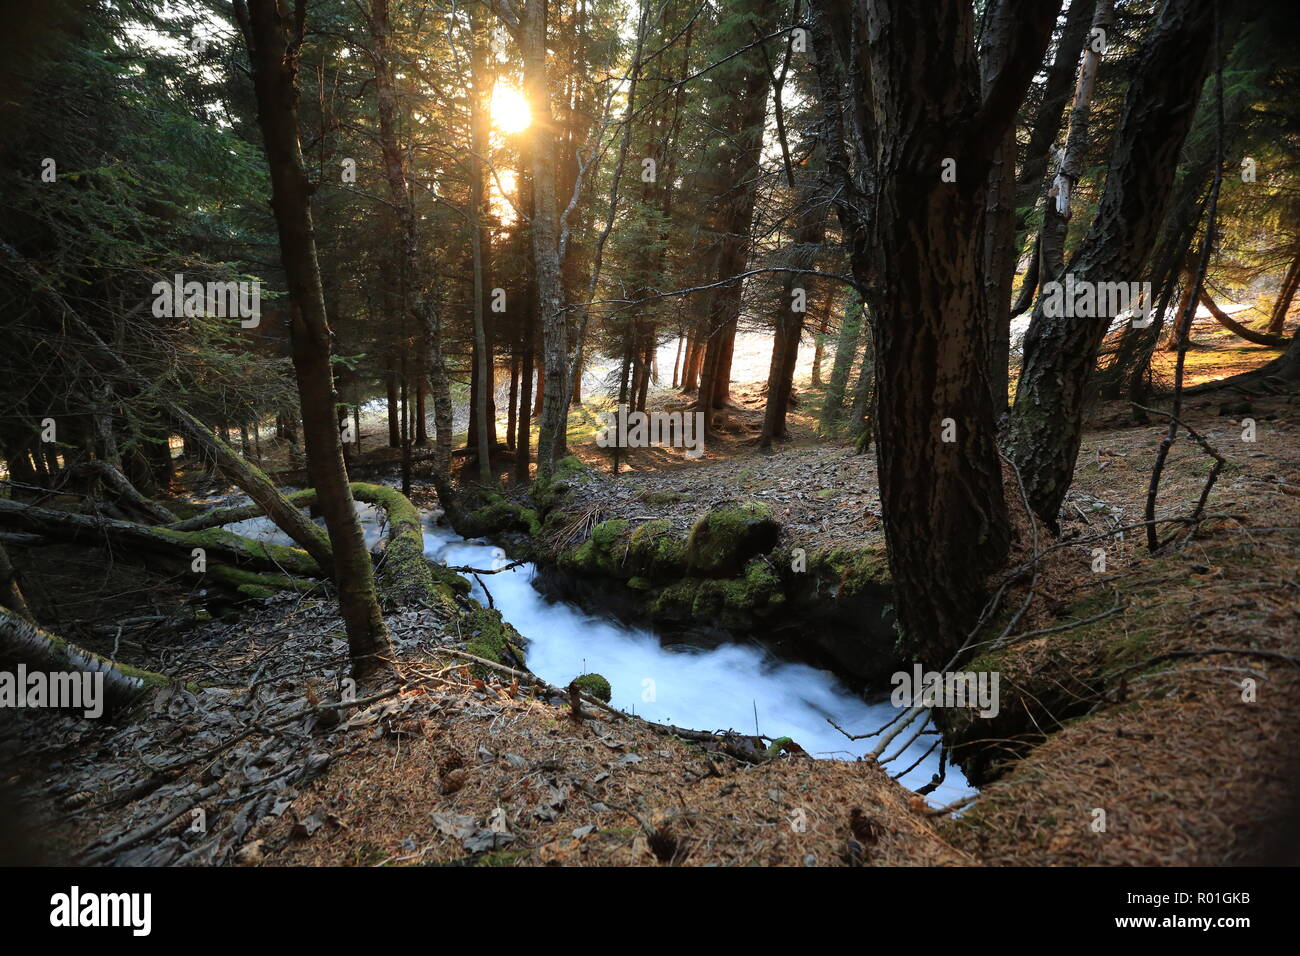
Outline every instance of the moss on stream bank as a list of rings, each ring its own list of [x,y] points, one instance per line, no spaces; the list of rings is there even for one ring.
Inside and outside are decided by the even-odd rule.
[[[543,583],[556,589],[559,596],[626,609],[625,616],[676,629],[695,631],[720,630],[746,635],[765,634],[767,643],[780,652],[825,663],[856,679],[877,678],[894,665],[896,654],[892,629],[892,591],[882,545],[818,549],[810,554],[791,548],[777,548],[781,530],[765,504],[740,501],[701,514],[683,537],[666,518],[636,523],[618,518],[602,522],[578,545],[533,555],[543,572]]]

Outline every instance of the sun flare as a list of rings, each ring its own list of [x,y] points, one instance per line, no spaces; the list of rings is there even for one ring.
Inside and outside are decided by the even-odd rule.
[[[526,98],[516,89],[503,85],[497,85],[493,91],[490,108],[491,118],[494,126],[501,132],[508,135],[520,132],[531,124],[531,113]]]

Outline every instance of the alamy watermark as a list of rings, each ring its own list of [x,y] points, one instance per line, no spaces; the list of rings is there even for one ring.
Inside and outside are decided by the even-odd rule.
[[[929,708],[977,708],[980,716],[986,718],[996,717],[1000,710],[999,693],[999,673],[995,671],[947,672],[923,671],[920,664],[915,664],[912,672],[900,671],[893,674],[891,679],[894,689],[891,694],[891,703],[898,708],[918,707]]]
[[[93,719],[102,716],[104,697],[103,690],[104,676],[103,672],[57,672],[29,671],[25,664],[18,664],[15,672],[0,671],[0,708],[44,708],[82,710],[84,717]]]
[[[172,282],[161,280],[153,284],[152,291],[155,296],[152,312],[156,318],[200,317],[206,315],[223,318],[240,318],[242,328],[256,328],[260,323],[260,281],[200,282],[196,280],[184,281],[184,275],[177,273]]]
[[[704,413],[628,411],[628,406],[620,404],[617,411],[603,413],[604,422],[597,436],[597,445],[602,448],[678,447],[685,449],[685,457],[692,459],[701,457],[704,450]]]
[[[1048,317],[1109,318],[1130,315],[1135,329],[1150,326],[1152,309],[1152,287],[1150,282],[1095,282],[1087,280],[1076,280],[1072,273],[1066,273],[1063,282],[1051,281],[1044,283],[1042,290],[1043,313]]]
[[[134,936],[149,936],[151,931],[151,893],[133,893],[83,892],[74,884],[67,893],[57,893],[51,896],[50,925],[57,928],[98,927],[128,927]]]

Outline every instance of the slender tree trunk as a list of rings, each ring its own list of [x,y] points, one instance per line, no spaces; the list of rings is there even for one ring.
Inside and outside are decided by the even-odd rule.
[[[770,448],[773,442],[787,438],[786,419],[789,407],[798,352],[808,305],[813,300],[814,286],[811,277],[791,272],[786,275],[783,285],[782,309],[777,318],[768,378],[766,406],[759,447]],[[810,177],[798,192],[799,215],[792,235],[787,265],[794,269],[808,269],[814,263],[825,233],[826,206],[820,199],[819,180]],[[814,359],[814,375],[819,372],[820,355]]]
[[[290,294],[291,347],[300,398],[308,472],[329,533],[334,559],[334,575],[354,668],[359,677],[371,676],[386,666],[381,658],[391,651],[377,596],[373,569],[345,471],[339,435],[332,412],[337,399],[332,378],[330,332],[326,319],[310,206],[311,187],[306,176],[298,134],[296,72],[305,8],[300,0],[295,19],[274,0],[235,0],[237,16],[247,41],[258,111],[270,174],[272,197],[283,265]]]
[[[1208,290],[1202,287],[1200,294],[1201,304],[1205,305],[1211,314],[1221,325],[1240,337],[1252,343],[1272,348],[1286,348],[1289,344],[1289,339],[1283,336],[1266,334],[1257,332],[1237,322],[1220,308],[1212,298]]]
[[[517,17],[507,5],[498,4],[498,12],[515,34],[522,54],[525,92],[532,112],[531,160],[534,209],[531,224],[538,312],[543,332],[543,357],[542,405],[537,448],[538,475],[547,477],[565,449],[567,381],[568,374],[567,329],[560,264],[555,127],[552,111],[546,40],[547,24],[546,0],[523,0]]]
[[[1272,310],[1269,323],[1266,330],[1269,335],[1279,335],[1283,332],[1292,302],[1300,285],[1300,249],[1293,259],[1285,277],[1277,299]]]
[[[399,384],[393,360],[390,356],[385,372],[386,400],[388,428],[388,445],[392,448],[400,448],[400,423]]]
[[[842,319],[831,372],[820,415],[821,430],[825,433],[834,433],[841,419],[846,391],[863,329],[863,311],[860,301],[852,300],[848,306]]]

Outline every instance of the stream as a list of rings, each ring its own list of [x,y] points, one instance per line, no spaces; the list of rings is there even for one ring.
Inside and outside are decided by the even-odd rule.
[[[628,626],[568,602],[548,600],[533,585],[534,565],[528,564],[483,577],[497,611],[527,639],[527,663],[532,672],[560,688],[584,672],[603,674],[612,687],[612,706],[657,722],[699,730],[730,730],[776,738],[789,735],[813,757],[851,759],[867,754],[879,739],[851,741],[828,723],[828,717],[853,734],[874,731],[898,715],[885,692],[872,701],[852,692],[829,671],[778,659],[759,646],[738,642],[705,648],[667,641],[649,629]],[[425,517],[424,544],[428,559],[447,565],[495,571],[511,562],[502,549],[486,541],[463,539],[433,515]],[[916,763],[899,781],[912,789],[926,784],[939,769],[938,748],[924,755],[937,738],[931,733],[924,735],[886,768],[894,775]],[[946,780],[925,798],[933,807],[948,804],[974,793],[957,767],[948,766]],[[293,543],[265,517],[226,526],[228,530],[257,539],[286,544]],[[369,547],[383,536],[383,514],[370,506],[357,504]],[[469,576],[473,596],[487,607],[483,586]],[[905,731],[885,752],[893,754],[910,731]]]

